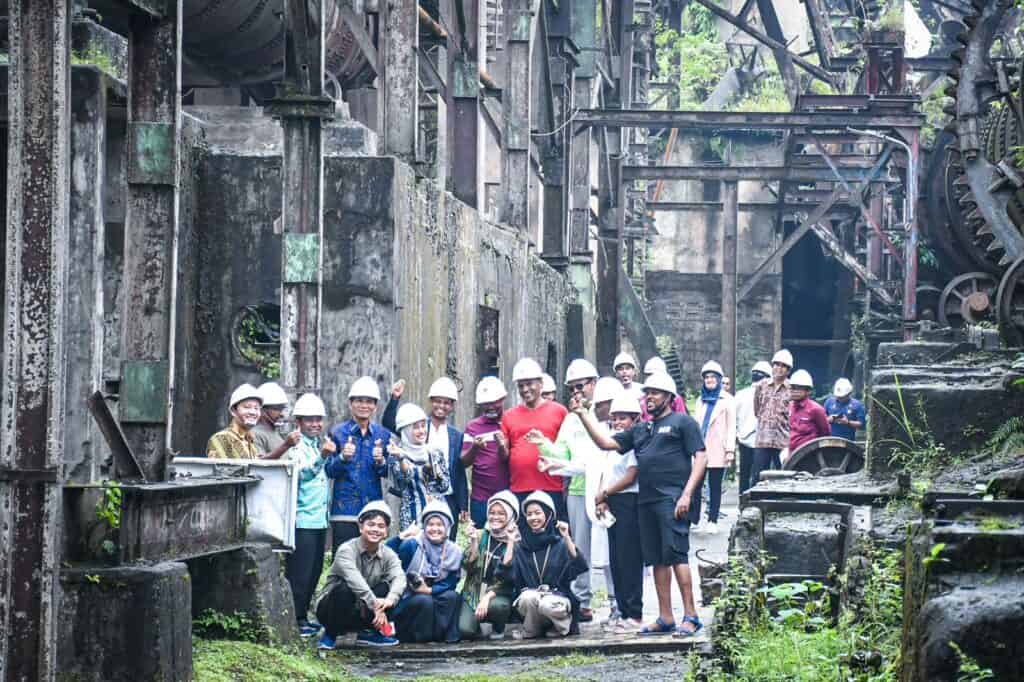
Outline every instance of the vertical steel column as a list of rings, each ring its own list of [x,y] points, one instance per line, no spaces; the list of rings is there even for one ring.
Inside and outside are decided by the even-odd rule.
[[[529,230],[530,127],[531,123],[531,89],[533,76],[531,72],[530,45],[533,26],[531,4],[530,0],[506,0],[505,12],[506,50],[506,69],[502,102],[505,116],[505,126],[503,141],[506,153],[504,170],[505,200],[503,215],[504,222],[522,231]]]
[[[319,0],[287,0],[285,4],[285,78],[275,98],[265,109],[268,113],[280,118],[283,131],[282,190],[282,234],[280,356],[282,384],[299,392],[317,390],[319,386],[319,364],[318,360],[321,300],[323,223],[323,177],[322,120],[333,117],[334,102],[323,94],[324,54],[323,50],[324,6]]]
[[[573,139],[570,126],[565,123],[571,118],[573,107],[573,84],[576,62],[571,40],[572,2],[563,2],[557,5],[550,3],[544,3],[547,43],[544,47],[548,60],[553,119],[551,128],[539,139],[544,169],[544,185],[543,256],[553,265],[560,268],[567,266],[569,251],[568,221],[569,203],[569,166]]]
[[[908,155],[905,219],[906,224],[904,290],[903,295],[904,341],[913,341],[913,326],[916,321],[917,310],[916,301],[916,293],[918,274],[918,260],[919,228],[916,216],[916,205],[918,197],[918,170],[920,163],[920,137],[918,129],[903,130],[903,136],[909,139],[906,148]]]
[[[479,41],[480,6],[483,0],[452,0],[461,3],[465,20],[465,35],[461,37],[461,52],[450,61],[448,92],[451,103],[449,120],[450,130],[451,185],[454,196],[474,209],[481,209],[482,176],[480,162],[479,137],[480,54]]]
[[[727,376],[736,378],[737,324],[737,257],[738,235],[738,182],[728,181],[722,183],[722,200],[723,204],[722,275],[721,352],[722,364]]]
[[[579,280],[590,279],[589,267],[593,256],[590,250],[589,238],[591,191],[591,154],[592,128],[586,127],[577,133],[571,124],[567,130],[573,142],[569,152],[570,215],[568,229],[570,263],[586,266],[582,277],[573,277],[580,289]],[[596,20],[597,0],[573,0],[571,30],[571,37],[579,50],[578,65],[574,75],[572,108],[590,108],[594,106],[593,97],[594,78],[596,74],[596,49],[597,41]]]
[[[2,416],[0,431],[0,680],[53,680],[56,672],[56,629],[61,533],[61,455],[64,393],[63,328],[68,252],[70,88],[70,12],[68,0],[13,0],[8,4],[10,49],[8,67],[8,122],[9,126],[5,314],[3,355]]]
[[[384,128],[383,133],[384,153],[396,156],[411,164],[416,161],[418,122],[418,81],[419,77],[418,66],[419,25],[417,0],[386,0],[382,3],[384,34],[383,38],[384,60]]]
[[[122,322],[122,357],[120,419],[126,437],[149,480],[164,479],[172,414],[175,335],[179,193],[181,10],[182,0],[167,3],[165,14],[159,19],[137,13],[130,17],[128,119],[128,197],[126,209],[123,288],[125,292],[125,310]]]

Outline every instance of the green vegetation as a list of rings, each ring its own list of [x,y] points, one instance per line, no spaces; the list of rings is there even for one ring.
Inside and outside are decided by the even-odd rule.
[[[728,57],[725,43],[720,39],[714,18],[708,9],[695,4],[689,4],[684,11],[682,19],[682,32],[677,32],[658,20],[655,26],[654,35],[659,70],[665,81],[679,83],[680,109],[698,109],[721,79],[728,67]]]
[[[781,76],[775,73],[761,80],[758,84],[740,98],[728,106],[726,110],[740,112],[789,112],[791,108]]]
[[[903,4],[903,0],[891,0],[887,7],[881,11],[877,20],[869,23],[869,28],[873,30],[884,31],[905,31]]]
[[[982,668],[974,658],[964,653],[960,647],[956,642],[950,642],[949,646],[957,655],[959,662],[959,668],[957,678],[957,682],[982,682],[995,679],[993,671],[989,668]]]
[[[925,116],[925,121],[921,131],[921,142],[928,146],[933,145],[938,134],[947,124],[949,117],[943,109],[952,100],[944,94],[944,84],[947,79],[943,77],[943,84],[939,85],[921,103],[922,112]]]
[[[96,46],[90,46],[86,51],[82,52],[75,51],[72,54],[71,60],[73,65],[87,65],[94,66],[108,74],[123,80],[126,76],[121,68],[116,65],[108,54],[100,49]]]
[[[106,522],[111,529],[119,529],[121,521],[121,511],[123,495],[120,485],[117,481],[108,481],[103,482],[103,496],[96,506],[96,514],[99,519]]]
[[[335,660],[318,658],[310,649],[288,649],[277,646],[271,647],[248,642],[193,638],[193,657],[194,679],[198,682],[276,682],[282,680],[300,680],[312,682],[346,680],[356,680]]]
[[[198,617],[193,620],[193,632],[200,637],[220,638],[250,642],[256,642],[259,638],[260,632],[259,628],[248,614],[236,611],[230,615],[210,609],[206,609]]]
[[[999,427],[986,443],[985,450],[992,454],[1010,454],[1016,452],[1024,451],[1024,417],[1018,415],[1010,418]]]

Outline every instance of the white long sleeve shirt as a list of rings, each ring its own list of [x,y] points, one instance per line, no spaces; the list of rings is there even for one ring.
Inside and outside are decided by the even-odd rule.
[[[754,449],[758,424],[754,411],[755,386],[750,386],[738,392],[735,397],[736,411],[737,439],[744,446]]]

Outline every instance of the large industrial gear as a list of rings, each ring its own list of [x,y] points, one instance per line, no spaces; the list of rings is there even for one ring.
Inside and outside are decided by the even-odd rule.
[[[951,245],[960,244],[965,258],[984,271],[967,273],[951,281],[944,291],[939,307],[940,320],[953,324],[983,321],[994,312],[1007,337],[1024,336],[1020,322],[998,305],[996,298],[999,281],[984,274],[1002,277],[1006,267],[1024,257],[1024,180],[1015,158],[1024,130],[1020,94],[1011,81],[1018,64],[990,58],[995,43],[1004,44],[1005,27],[1011,24],[1009,13],[1017,11],[1012,0],[972,1],[975,13],[964,17],[965,30],[955,37],[962,46],[950,55],[960,66],[948,72],[953,83],[945,92],[956,101],[947,111],[955,117],[948,130],[956,133],[956,139],[946,152],[947,167],[944,196],[947,203],[949,238],[936,240],[940,249],[948,253]],[[935,192],[937,181],[929,174],[930,188]],[[1008,300],[1012,300],[1015,285],[1008,285]],[[934,197],[929,207],[929,214],[936,214]],[[951,258],[959,268],[964,258]]]
[[[1024,346],[1024,257],[1016,261],[1007,271],[1000,284],[997,294],[996,305],[998,317],[1004,339],[1011,345]]]
[[[783,468],[788,471],[803,471],[818,476],[831,476],[854,473],[863,469],[865,462],[865,454],[863,448],[855,442],[833,436],[826,436],[805,443],[791,453]]]

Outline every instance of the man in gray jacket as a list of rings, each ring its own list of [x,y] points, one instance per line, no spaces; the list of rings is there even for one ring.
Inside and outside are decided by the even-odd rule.
[[[316,615],[325,630],[319,641],[319,649],[334,649],[338,634],[359,630],[356,640],[358,646],[386,647],[398,644],[388,613],[398,602],[406,587],[406,579],[398,556],[384,544],[391,521],[391,511],[385,502],[378,500],[367,503],[357,517],[360,536],[341,544],[336,553],[324,589],[317,602]]]

